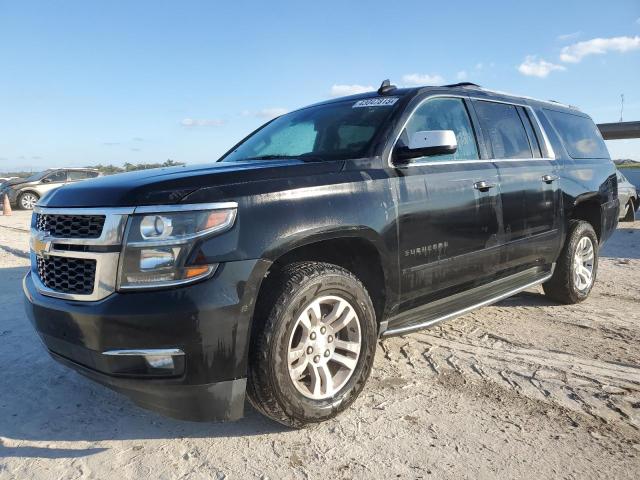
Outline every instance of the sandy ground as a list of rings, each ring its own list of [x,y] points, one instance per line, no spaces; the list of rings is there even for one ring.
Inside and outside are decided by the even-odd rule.
[[[0,385],[0,478],[32,479],[93,478],[271,478],[368,478],[638,478],[640,464],[640,222],[623,225],[602,251],[599,278],[590,298],[581,305],[560,306],[545,299],[538,288],[421,333],[385,340],[378,350],[372,378],[356,404],[336,420],[302,431],[289,431],[261,417],[248,407],[245,420],[226,424],[199,424],[171,420],[138,408],[123,397],[56,364],[48,357],[27,321],[22,308],[21,279],[27,267],[27,215],[19,211],[12,217],[0,217],[0,364],[5,368]]]

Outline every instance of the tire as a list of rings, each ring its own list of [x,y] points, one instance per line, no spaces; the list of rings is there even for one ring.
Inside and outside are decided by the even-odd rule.
[[[377,340],[377,324],[373,305],[365,287],[351,272],[332,264],[312,262],[301,262],[288,265],[265,282],[269,281],[267,298],[260,299],[255,322],[264,321],[253,328],[249,358],[247,394],[250,402],[262,414],[288,427],[301,428],[307,425],[328,420],[347,408],[360,394],[371,372]],[[316,321],[312,314],[314,305],[319,305],[321,321]],[[342,344],[355,351],[356,336],[360,341],[359,353],[342,349]],[[327,373],[334,375],[331,382],[326,381]],[[313,377],[317,379],[318,389],[314,389]],[[352,367],[349,373],[341,361]],[[301,357],[289,363],[289,357]],[[341,315],[337,304],[344,306]],[[333,381],[334,391],[329,390]]]
[[[35,206],[40,197],[36,194],[32,192],[24,192],[19,195],[17,203],[20,209],[27,210],[32,210]]]
[[[564,304],[573,304],[581,302],[587,298],[596,280],[598,264],[598,239],[593,227],[586,221],[570,221],[568,235],[561,253],[557,261],[556,267],[552,278],[543,284],[543,289],[547,297]],[[591,273],[589,281],[584,283],[584,270],[581,270],[582,275],[576,274],[577,255],[585,252],[583,247],[590,243],[592,248]],[[582,267],[589,270],[588,263],[582,262]],[[581,260],[585,259],[584,255]]]
[[[623,218],[622,219],[623,222],[634,222],[635,220],[635,207],[634,203],[632,199],[630,199],[626,205],[625,208],[625,214]]]

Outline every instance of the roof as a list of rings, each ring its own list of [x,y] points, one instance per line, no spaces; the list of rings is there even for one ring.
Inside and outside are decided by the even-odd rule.
[[[328,104],[345,101],[355,101],[368,98],[383,96],[394,96],[403,97],[407,95],[416,95],[432,91],[454,93],[454,94],[467,95],[471,92],[483,94],[482,96],[489,98],[517,103],[522,103],[523,100],[527,103],[535,102],[556,109],[566,109],[576,112],[580,110],[576,107],[551,100],[543,100],[521,95],[514,94],[483,88],[478,85],[468,82],[463,82],[454,84],[439,86],[424,86],[395,88],[382,94],[377,91],[366,92],[349,96],[334,98],[305,107],[315,106]]]
[[[99,171],[98,169],[89,167],[51,167],[44,170],[47,170],[45,171],[64,170],[73,170],[92,171]]]

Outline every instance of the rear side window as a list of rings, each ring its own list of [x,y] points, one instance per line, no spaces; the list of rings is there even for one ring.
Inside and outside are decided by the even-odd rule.
[[[528,136],[522,121],[515,106],[507,104],[483,101],[477,101],[475,104],[476,111],[484,134],[490,142],[493,153],[493,158],[498,159],[521,158],[533,158]]]
[[[83,180],[89,178],[88,172],[84,171],[80,171],[72,170],[68,172],[68,180],[71,181]]]
[[[576,159],[591,158],[609,158],[609,154],[602,138],[596,126],[590,118],[578,115],[552,110],[545,109],[546,114],[559,135],[567,151],[571,157]]]

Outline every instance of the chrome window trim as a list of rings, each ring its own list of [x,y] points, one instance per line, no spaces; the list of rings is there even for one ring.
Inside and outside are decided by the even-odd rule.
[[[513,162],[532,161],[555,161],[557,158],[545,130],[542,125],[534,109],[529,105],[522,103],[513,102],[481,98],[469,95],[445,94],[435,94],[427,97],[423,99],[413,108],[396,136],[388,153],[387,160],[387,165],[391,168],[409,168],[415,166],[429,166],[459,164],[486,163]],[[400,136],[415,113],[423,104],[434,98],[459,98],[465,100],[491,102],[523,107],[532,114],[531,119],[535,121],[542,134],[546,151],[550,156],[539,158],[522,158],[494,159],[479,159],[436,161],[420,161],[410,162],[405,165],[394,165],[392,159],[392,155]],[[469,120],[473,127],[473,119],[469,115]],[[481,139],[477,137],[478,133],[474,130],[478,143]]]

